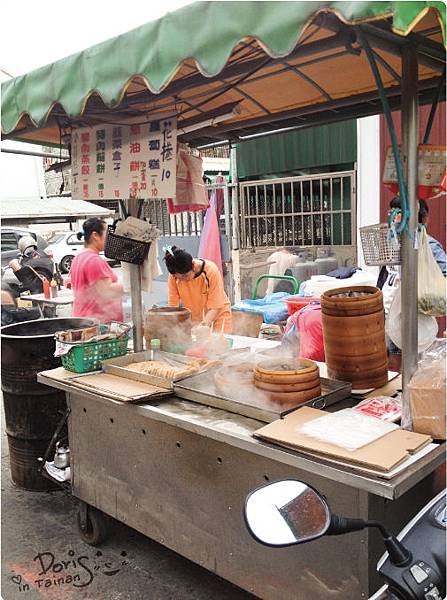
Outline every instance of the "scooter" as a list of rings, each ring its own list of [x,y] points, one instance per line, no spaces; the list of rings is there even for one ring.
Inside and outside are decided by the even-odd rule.
[[[380,522],[340,517],[332,513],[325,497],[307,483],[295,480],[284,480],[269,484],[250,493],[246,500],[244,514],[247,527],[252,536],[259,542],[270,547],[283,547],[309,542],[325,535],[339,535],[374,527],[380,531],[387,551],[378,562],[377,569],[386,584],[369,600],[444,600],[446,592],[446,530],[447,518],[445,490],[432,499],[403,529],[396,538]]]

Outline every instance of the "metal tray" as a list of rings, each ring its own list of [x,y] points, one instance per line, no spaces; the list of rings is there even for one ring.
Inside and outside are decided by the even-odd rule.
[[[144,352],[132,353],[119,357],[102,361],[103,370],[108,373],[137,381],[146,383],[167,389],[172,390],[174,383],[183,379],[184,377],[178,377],[171,380],[157,376],[133,371],[126,368],[129,364],[151,360],[151,351],[142,351]],[[178,363],[186,366],[196,361],[196,359],[176,354],[156,350],[155,360],[169,359],[166,362]],[[215,366],[215,361],[209,366],[205,365],[196,372],[201,373],[210,368],[210,366]]]
[[[256,389],[253,385],[254,393],[245,399],[238,398],[231,395],[231,389],[225,397],[216,387],[214,381],[214,368],[203,373],[190,376],[174,384],[174,393],[179,397],[198,403],[232,412],[268,423],[278,419],[303,406],[310,406],[314,408],[321,409],[336,403],[349,397],[351,392],[351,383],[321,378],[322,394],[316,398],[286,409],[269,401],[264,401],[261,394],[255,394]]]

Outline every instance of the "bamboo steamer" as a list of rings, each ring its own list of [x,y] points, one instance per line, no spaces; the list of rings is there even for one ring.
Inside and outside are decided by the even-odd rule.
[[[355,389],[376,388],[385,384],[388,379],[388,365],[385,338],[385,324],[382,292],[376,288],[367,286],[355,286],[350,288],[342,288],[328,291],[321,296],[322,320],[326,362],[329,376],[333,378],[351,382]]]
[[[383,310],[383,296],[380,289],[370,286],[354,286],[347,288],[340,288],[327,291],[320,298],[322,310],[324,314],[337,317],[344,316],[363,316],[373,314]]]
[[[191,342],[191,332],[192,322],[191,313],[187,308],[169,307],[164,307],[160,308],[153,308],[146,311],[144,325],[144,335],[146,342],[146,347],[149,348],[151,339],[159,339],[161,343],[161,349],[167,351],[174,346]]]
[[[256,387],[268,393],[271,400],[284,406],[294,406],[312,399],[321,395],[321,389],[319,371],[318,366],[312,361],[305,359],[293,360],[295,359],[285,360],[275,359],[259,363],[255,369],[255,376],[254,381]]]
[[[311,389],[318,386],[320,383],[320,378],[318,374],[314,379],[303,383],[294,383],[290,384],[280,383],[265,382],[257,377],[254,378],[255,384],[257,388],[262,389],[266,391],[273,392],[283,392],[287,393],[292,392],[299,392],[306,391],[310,388]]]
[[[383,359],[383,347],[384,341],[383,332],[381,333],[377,332],[376,334],[368,336],[352,336],[350,339],[349,336],[342,337],[336,336],[331,336],[328,332],[326,335],[326,339],[331,339],[331,337],[337,341],[337,347],[335,353],[331,347],[325,352],[326,360],[328,355],[341,357],[345,363],[347,358],[358,357],[364,357],[365,363],[368,359],[368,357],[373,357],[377,354]],[[364,344],[366,339],[368,340],[368,345]]]
[[[366,315],[361,315],[357,316],[350,326],[350,332],[348,336],[354,335],[363,336],[383,330],[385,320],[384,311],[380,310],[378,312]],[[338,334],[347,335],[339,330],[339,317],[325,314],[326,330]]]
[[[251,385],[253,384],[254,376],[254,371],[253,366],[244,364],[239,365],[230,365],[219,368],[214,375],[214,381],[219,390],[227,393],[230,386]]]
[[[313,388],[306,391],[300,392],[274,392],[270,394],[270,399],[274,402],[278,403],[284,407],[291,406],[289,407],[295,406],[313,399],[321,395],[321,388],[322,387],[318,386]]]
[[[255,373],[256,378],[267,383],[282,383],[286,384],[301,383],[314,380],[316,375],[319,375],[319,369],[315,362],[307,359],[288,360],[274,359],[273,360],[263,361],[256,366]]]

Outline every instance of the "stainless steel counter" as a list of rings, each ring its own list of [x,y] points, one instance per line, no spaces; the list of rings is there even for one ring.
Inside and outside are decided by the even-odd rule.
[[[69,428],[72,474],[72,493],[77,497],[248,591],[268,600],[327,599],[329,591],[332,600],[367,598],[379,585],[374,565],[384,551],[377,533],[367,530],[337,537],[326,537],[307,545],[276,550],[259,545],[248,534],[242,517],[246,494],[269,481],[290,478],[306,481],[324,494],[336,514],[357,518],[379,519],[395,533],[437,491],[432,473],[444,460],[444,447],[440,447],[390,481],[362,475],[295,452],[256,440],[251,434],[263,424],[255,420],[172,397],[150,404],[129,404],[113,400],[79,389],[71,382],[57,382],[39,374],[39,381],[66,391],[70,410]]]
[[[214,440],[228,444],[309,472],[317,472],[328,478],[388,499],[397,499],[445,461],[445,444],[441,445],[435,450],[410,466],[391,480],[385,480],[378,477],[364,475],[342,467],[331,464],[327,461],[306,455],[255,439],[252,434],[266,423],[218,409],[208,407],[186,400],[179,399],[174,396],[161,400],[156,403],[136,404],[125,404],[82,390],[82,394],[99,402],[115,404],[125,410],[131,410],[140,415],[181,428]],[[75,383],[56,382],[39,374],[38,381],[68,392],[73,392],[77,389]]]

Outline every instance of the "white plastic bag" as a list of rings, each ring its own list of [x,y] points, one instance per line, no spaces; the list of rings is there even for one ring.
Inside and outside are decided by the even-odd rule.
[[[385,328],[387,334],[392,341],[398,348],[402,349],[401,322],[401,291],[399,287],[394,296],[387,318]],[[434,317],[418,313],[418,353],[422,352],[430,346],[436,338],[438,327],[436,320]]]
[[[366,415],[352,409],[348,408],[324,416],[308,422],[297,428],[298,432],[326,443],[333,444],[348,450],[353,451],[375,441],[390,432],[399,428],[396,424],[385,422],[375,417]]]
[[[418,263],[418,311],[424,314],[435,317],[441,317],[446,315],[446,280],[443,275],[441,270],[434,257],[430,247],[425,227],[422,227],[418,235],[419,240]]]

